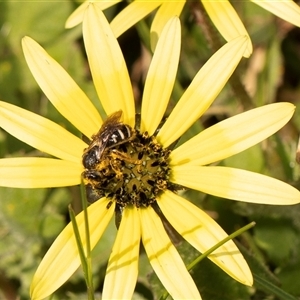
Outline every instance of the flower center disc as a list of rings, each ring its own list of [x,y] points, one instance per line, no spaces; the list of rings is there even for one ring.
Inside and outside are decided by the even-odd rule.
[[[104,196],[110,199],[123,207],[129,204],[139,207],[146,207],[155,201],[157,196],[169,187],[169,179],[170,169],[168,163],[168,158],[171,151],[162,147],[156,140],[154,136],[149,137],[146,132],[142,134],[137,130],[132,129],[132,138],[122,143],[118,143],[114,146],[105,148],[102,153],[98,163],[92,166],[92,168],[86,168],[83,174],[84,181],[98,199]],[[91,144],[96,143],[93,139]],[[99,137],[95,136],[94,139]]]

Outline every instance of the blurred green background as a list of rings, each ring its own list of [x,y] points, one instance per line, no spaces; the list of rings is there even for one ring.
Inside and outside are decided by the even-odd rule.
[[[184,196],[208,212],[229,234],[253,220],[258,224],[236,240],[255,275],[255,283],[253,288],[244,287],[206,260],[192,273],[204,300],[218,299],[296,299],[300,297],[300,205],[281,207],[240,203],[211,196],[192,191],[186,191]],[[0,1],[0,100],[9,102],[40,114],[60,124],[76,134],[80,135],[53,107],[43,94],[34,80],[25,62],[21,47],[21,40],[26,34],[36,40],[64,67],[102,112],[90,75],[81,34],[81,25],[68,31],[64,27],[65,20],[80,3],[69,1],[8,1]],[[184,136],[183,141],[212,124],[253,107],[279,101],[289,101],[298,106],[300,91],[300,29],[280,20],[249,1],[233,2],[252,39],[254,51],[250,59],[243,59],[233,77],[204,116]],[[78,187],[55,189],[20,189],[0,188],[0,300],[29,299],[29,284],[41,259],[58,234],[69,221],[67,207],[71,202],[76,211],[80,211],[80,195]],[[279,132],[264,142],[226,160],[220,164],[262,173],[282,180],[299,188],[299,165],[295,162],[300,124],[298,107],[292,121]],[[198,1],[187,3],[182,14],[182,49],[177,82],[167,113],[169,113],[183,90],[188,86],[195,74],[224,40],[207,23]],[[148,39],[143,33],[142,26],[138,24],[119,38],[120,43],[131,75],[137,106],[140,104],[144,80],[151,54],[147,49]],[[116,231],[113,221],[93,253],[93,268],[98,296],[100,296],[107,261]],[[134,298],[139,299],[156,299],[162,294],[162,288],[153,274],[146,257],[142,250],[139,277]],[[32,156],[37,152],[0,129],[0,158],[16,156]],[[81,269],[50,299],[86,299],[85,285]],[[177,246],[187,263],[198,254],[188,245],[183,243]],[[123,2],[105,11],[109,21],[127,4]],[[150,15],[144,24],[151,25]]]

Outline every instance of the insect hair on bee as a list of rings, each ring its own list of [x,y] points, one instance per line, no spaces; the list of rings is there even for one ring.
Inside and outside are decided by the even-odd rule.
[[[121,178],[121,171],[118,170],[118,166],[113,163],[122,153],[115,152],[114,148],[135,138],[135,130],[121,121],[122,113],[121,110],[112,114],[106,119],[97,133],[93,135],[89,141],[89,146],[84,151],[82,158],[82,162],[85,169],[82,175],[85,181],[88,192],[87,197],[89,202],[94,202],[98,199],[104,196],[98,181],[102,181],[109,171],[110,166]]]
[[[84,168],[82,175],[84,183],[88,190],[88,197],[92,202],[104,197],[107,210],[115,209],[115,219],[117,228],[121,222],[123,210],[128,206],[138,208],[152,206],[159,195],[165,190],[170,188],[173,192],[179,189],[169,182],[170,175],[169,158],[171,150],[163,147],[156,139],[156,137],[145,132],[140,132],[138,123],[134,128],[122,122],[122,111],[117,111],[111,115],[106,119],[97,133],[92,136],[82,156],[82,161]]]
[[[97,164],[99,164],[103,154],[105,150],[115,147],[126,142],[130,140],[134,137],[134,130],[129,126],[121,122],[122,111],[121,110],[114,113],[108,117],[102,125],[100,129],[96,134],[92,136],[92,139],[89,145],[84,151],[82,160],[83,164],[86,169],[91,169],[95,168]]]

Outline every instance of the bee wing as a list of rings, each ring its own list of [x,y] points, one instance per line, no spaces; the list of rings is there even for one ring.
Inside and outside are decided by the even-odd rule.
[[[120,110],[116,112],[107,117],[107,118],[102,125],[99,131],[95,134],[90,139],[86,138],[89,140],[89,147],[85,150],[87,151],[92,148],[96,145],[100,147],[105,147],[106,144],[109,138],[110,132],[114,126],[120,123],[120,120],[122,115],[122,111]],[[103,144],[102,146],[100,145]]]
[[[102,134],[103,132],[111,130],[111,128],[119,124],[122,115],[122,111],[120,110],[108,116],[107,118],[102,125],[98,133],[98,134]]]

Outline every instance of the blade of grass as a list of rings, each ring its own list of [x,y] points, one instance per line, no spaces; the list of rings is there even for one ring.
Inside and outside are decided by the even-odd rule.
[[[81,182],[81,188],[80,186],[81,191],[82,207],[83,207],[85,224],[86,245],[86,262],[87,266],[86,273],[86,279],[88,292],[89,296],[91,293],[91,298],[88,299],[92,300],[94,299],[94,294],[93,279],[91,263],[91,256],[90,235],[88,215],[87,209],[88,205],[85,186],[83,182]]]
[[[86,256],[84,250],[84,246],[83,246],[78,227],[76,220],[76,217],[74,211],[71,206],[70,204],[68,208],[69,209],[69,213],[73,229],[76,242],[78,250],[85,279],[87,287],[88,296],[88,300],[94,300],[94,293],[92,281],[91,270],[91,265]],[[86,223],[86,218],[85,221]]]
[[[229,236],[222,240],[214,246],[212,247],[194,260],[192,263],[187,266],[187,268],[189,271],[193,269],[198,263],[209,255],[214,251],[224,244],[228,241],[233,239],[237,237],[239,235],[255,226],[255,222],[252,222],[250,223],[231,234]]]
[[[187,266],[187,270],[189,271],[193,269],[198,263],[209,255],[217,249],[228,241],[238,236],[239,235],[255,226],[255,222],[252,222],[250,223],[231,234],[229,236],[222,240],[214,246],[212,247],[194,260],[194,261]],[[160,300],[166,300],[169,295],[167,291],[160,297]],[[288,300],[292,300],[290,299],[285,299]]]
[[[261,277],[260,276],[253,273],[254,281],[255,285],[257,286],[261,286],[265,289],[263,290],[268,290],[271,294],[276,296],[277,297],[282,300],[296,300],[297,298],[289,294],[277,286]]]

